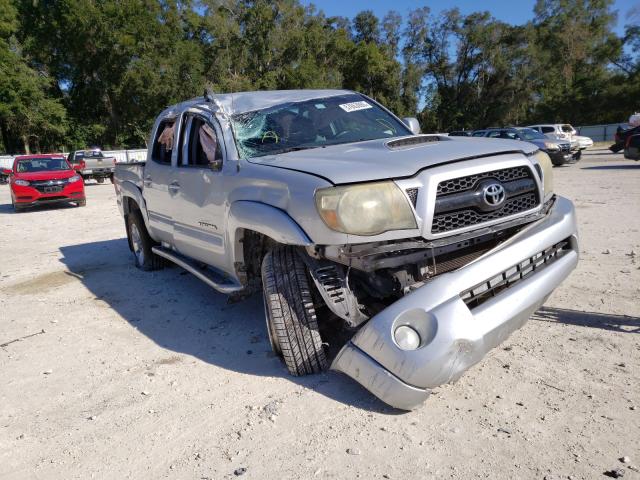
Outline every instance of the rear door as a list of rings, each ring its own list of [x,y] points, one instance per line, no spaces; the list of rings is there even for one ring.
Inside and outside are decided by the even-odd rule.
[[[225,167],[223,138],[217,120],[210,115],[195,111],[185,113],[181,120],[180,139],[175,178],[178,185],[178,190],[173,199],[174,214],[174,245],[180,253],[214,266],[221,266],[225,264],[224,217],[226,194],[223,181],[223,171]]]
[[[143,177],[144,196],[147,207],[149,224],[152,235],[155,239],[169,244],[173,244],[174,221],[173,216],[173,204],[177,191],[175,174],[176,150],[175,145],[177,121],[173,119],[165,119],[160,122],[154,134],[151,158],[146,161]]]

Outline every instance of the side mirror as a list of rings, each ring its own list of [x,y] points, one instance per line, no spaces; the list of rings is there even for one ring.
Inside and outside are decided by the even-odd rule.
[[[417,119],[413,117],[406,117],[402,119],[404,124],[411,130],[413,134],[417,135],[421,133],[421,130],[420,125]]]
[[[2,173],[5,175],[12,175],[13,171],[10,169],[2,169]]]
[[[215,159],[217,160],[210,161],[209,164],[209,168],[213,171],[221,171],[222,169],[223,163],[222,159]]]

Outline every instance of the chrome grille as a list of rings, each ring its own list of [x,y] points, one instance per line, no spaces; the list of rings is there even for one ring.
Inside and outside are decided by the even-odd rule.
[[[516,197],[506,202],[504,207],[497,211],[485,213],[477,212],[473,210],[464,210],[453,213],[448,213],[434,216],[432,227],[432,233],[440,233],[475,225],[492,220],[516,214],[534,208],[538,203],[536,194],[531,193],[522,196]]]
[[[540,195],[536,178],[528,165],[490,171],[441,181],[438,185],[431,229],[431,234],[441,234],[479,225],[492,221],[526,212],[538,206],[540,202]],[[494,207],[485,203],[483,199],[483,190],[493,181],[501,185],[506,194],[506,198],[502,204]]]
[[[437,196],[469,190],[473,188],[479,180],[486,178],[495,178],[502,182],[506,182],[523,178],[527,178],[531,176],[531,172],[529,168],[523,166],[521,167],[510,168],[476,174],[443,181],[438,184],[437,191]]]

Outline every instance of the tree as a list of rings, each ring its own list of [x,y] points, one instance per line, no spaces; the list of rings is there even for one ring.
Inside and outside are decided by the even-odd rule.
[[[22,151],[29,154],[33,149],[57,149],[66,131],[66,112],[60,101],[51,95],[52,82],[45,71],[32,68],[23,54],[21,46],[14,37],[18,27],[17,10],[9,0],[0,0],[0,128],[5,151]]]

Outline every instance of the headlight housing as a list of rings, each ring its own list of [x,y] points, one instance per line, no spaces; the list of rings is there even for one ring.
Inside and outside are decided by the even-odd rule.
[[[560,148],[558,144],[557,143],[549,142],[544,142],[544,145],[546,149],[551,150],[559,150]]]
[[[15,181],[14,179],[14,184],[20,186],[29,186],[30,184],[30,182],[25,180],[20,179],[16,179]]]
[[[548,154],[540,150],[538,150],[533,156],[538,162],[541,168],[542,174],[543,183],[544,195],[545,200],[553,194],[553,166]]]
[[[81,180],[81,176],[79,175],[74,175],[68,179],[68,183],[73,183]]]
[[[317,190],[315,196],[316,206],[319,213],[326,225],[333,230],[344,233],[369,236],[392,230],[413,229],[417,228],[415,217],[407,198],[393,181],[384,181],[357,185],[333,187]]]

